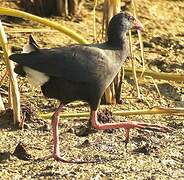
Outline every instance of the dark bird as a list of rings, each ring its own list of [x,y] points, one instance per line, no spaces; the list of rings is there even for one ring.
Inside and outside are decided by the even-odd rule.
[[[25,77],[26,76],[36,85],[40,86],[43,93],[46,97],[58,99],[61,103],[55,112],[52,117],[52,123],[53,141],[54,149],[51,157],[58,161],[67,162],[72,162],[63,159],[60,155],[58,126],[59,120],[59,114],[62,110],[63,106],[73,101],[78,100],[84,101],[88,103],[90,107],[90,117],[91,123],[94,128],[102,130],[116,128],[124,128],[127,142],[129,138],[129,130],[133,128],[144,128],[149,125],[145,123],[135,122],[125,122],[101,124],[97,121],[97,110],[99,106],[101,98],[105,90],[110,84],[119,71],[128,55],[128,45],[126,35],[127,30],[134,28],[140,30],[144,29],[141,23],[128,13],[123,12],[114,16],[111,20],[109,24],[107,33],[108,39],[105,43],[97,44],[74,45],[66,47],[47,49],[39,49],[33,39],[31,37],[29,44],[23,48],[23,53],[19,54],[14,54],[9,57],[11,60],[17,63],[14,70],[18,74]]]

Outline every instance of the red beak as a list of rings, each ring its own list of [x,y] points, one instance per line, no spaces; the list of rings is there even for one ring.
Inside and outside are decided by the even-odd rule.
[[[137,30],[144,31],[144,28],[141,22],[137,19],[135,19],[133,23],[133,28]]]

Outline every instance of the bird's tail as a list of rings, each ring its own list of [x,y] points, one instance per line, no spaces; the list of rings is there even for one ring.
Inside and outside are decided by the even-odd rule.
[[[21,56],[21,54],[14,54],[10,56],[9,55],[9,59],[17,63],[15,66],[14,71],[17,74],[23,77],[27,76],[26,75],[26,73],[23,66],[21,62],[22,58],[20,58]],[[23,53],[31,53],[31,52],[39,50],[39,47],[33,37],[30,34],[28,42],[23,48],[22,54]]]
[[[32,36],[31,34],[29,37],[29,41],[28,42],[23,48],[22,54],[23,53],[29,53],[35,51],[36,51],[40,48],[39,47],[38,45]]]

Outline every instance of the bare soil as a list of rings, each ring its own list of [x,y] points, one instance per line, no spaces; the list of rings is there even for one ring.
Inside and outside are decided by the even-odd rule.
[[[39,89],[33,89],[25,79],[19,78],[19,83],[21,95],[21,102],[23,111],[26,118],[25,121],[26,125],[24,130],[16,129],[12,124],[12,119],[11,110],[0,114],[0,179],[92,179],[96,180],[117,179],[145,179],[149,180],[166,179],[184,179],[184,116],[168,115],[148,115],[142,116],[138,115],[134,116],[121,117],[108,115],[111,121],[125,121],[132,120],[148,122],[165,125],[175,129],[173,132],[167,133],[132,130],[130,141],[126,150],[124,139],[124,133],[121,129],[110,131],[94,131],[87,132],[86,125],[89,118],[62,118],[59,128],[60,132],[60,149],[65,159],[72,160],[81,160],[96,161],[96,163],[78,164],[70,164],[57,162],[52,159],[41,161],[38,159],[51,154],[51,143],[50,120],[41,118],[40,114],[47,112],[53,112],[59,103],[55,100],[44,98]],[[143,35],[146,69],[158,72],[166,72],[171,73],[184,74],[184,1],[164,0],[136,0],[138,17],[146,29]],[[175,82],[171,81],[155,80],[161,94],[160,98],[151,78],[143,78],[139,83],[142,100],[138,100],[134,82],[132,77],[125,76],[122,88],[122,104],[107,106],[101,106],[100,110],[107,108],[112,111],[121,110],[138,110],[150,108],[154,106],[169,107],[184,107],[184,86],[183,82]],[[2,18],[9,36],[9,42],[13,48],[13,52],[20,51],[30,33],[26,32],[10,32],[13,30],[20,29],[49,29],[48,27],[26,20],[21,20],[17,18],[3,17]],[[59,17],[51,17],[50,20],[63,24],[79,33],[85,38],[91,42],[93,41],[93,15],[92,13],[93,1],[87,0],[85,4],[82,17],[70,20]],[[62,46],[74,43],[71,39],[59,32],[54,31],[52,32],[35,32],[31,33],[35,38],[40,46],[49,48],[51,47]],[[65,107],[64,112],[87,112],[89,109],[86,103],[78,102],[69,104]],[[102,19],[102,4],[99,3],[96,17],[97,33],[100,34]],[[141,67],[140,55],[138,39],[135,32],[133,38],[136,55],[137,59],[136,63],[138,68]],[[0,90],[7,108],[8,85],[6,78],[1,85]],[[1,6],[21,9],[12,1],[2,0]],[[2,77],[5,71],[5,67],[1,60],[0,65],[0,76]],[[128,61],[127,66],[132,64]]]

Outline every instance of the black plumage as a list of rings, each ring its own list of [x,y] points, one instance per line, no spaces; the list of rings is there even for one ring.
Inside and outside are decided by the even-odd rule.
[[[126,43],[124,44],[125,48],[113,50],[111,46],[106,43],[102,44],[84,45],[77,45],[69,47],[60,48],[54,49],[39,49],[28,54],[15,54],[9,57],[20,65],[16,67],[18,68],[26,66],[43,73],[50,77],[48,81],[41,87],[43,92],[45,96],[55,98],[61,100],[65,104],[75,100],[83,100],[88,102],[90,106],[94,109],[98,106],[100,99],[103,93],[106,88],[112,81],[115,76],[118,72],[127,55]],[[18,72],[16,68],[14,72]],[[23,74],[21,71],[19,74]],[[53,89],[53,84],[55,84]]]
[[[109,37],[109,41],[101,44],[75,45],[67,47],[50,49],[40,49],[36,48],[32,42],[31,38],[30,43],[34,50],[30,53],[14,54],[9,58],[19,64],[14,71],[21,75],[25,75],[22,66],[26,66],[33,69],[43,73],[50,77],[48,82],[47,82],[41,87],[44,95],[48,97],[55,98],[61,100],[63,104],[71,102],[75,100],[82,100],[87,101],[92,109],[96,110],[100,102],[100,99],[108,85],[112,82],[113,78],[115,77],[127,56],[127,42],[125,37],[125,33],[132,25],[132,23],[127,24],[129,16],[124,13],[120,13],[114,17],[114,22],[113,19],[110,23],[108,33]]]
[[[23,76],[27,76],[32,79],[39,80],[42,91],[45,96],[57,99],[61,101],[60,105],[53,115],[52,120],[53,139],[54,147],[52,157],[57,160],[64,162],[72,162],[63,160],[60,155],[59,146],[58,128],[59,116],[63,106],[64,105],[75,100],[81,100],[85,101],[89,104],[91,111],[90,117],[92,126],[98,129],[124,128],[126,131],[126,139],[128,142],[129,136],[129,130],[132,128],[144,128],[147,124],[136,122],[125,122],[101,124],[97,121],[97,110],[102,96],[105,90],[119,71],[128,54],[128,45],[126,35],[127,31],[132,28],[141,29],[143,28],[139,21],[129,14],[123,12],[116,15],[110,21],[107,33],[109,39],[104,43],[98,44],[78,45],[74,45],[66,47],[49,49],[39,49],[31,37],[27,53],[17,54],[12,54],[9,58],[17,63],[15,70],[16,73]]]

